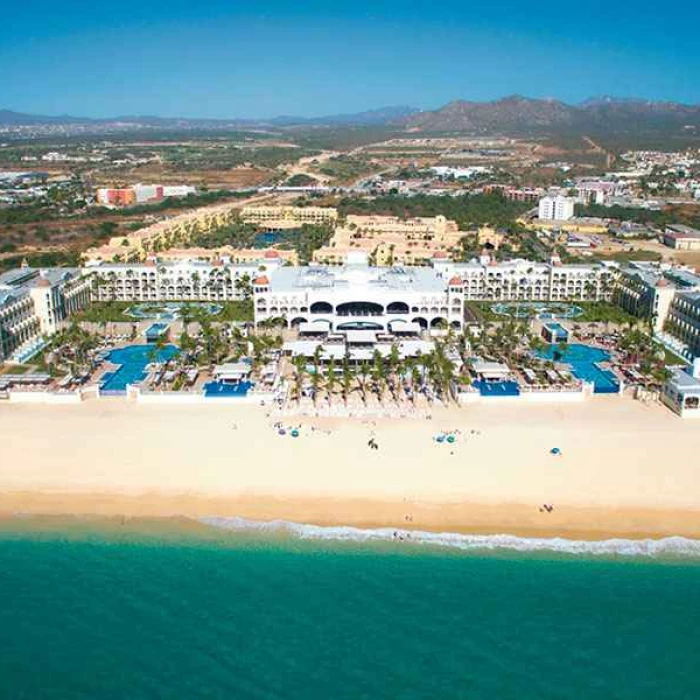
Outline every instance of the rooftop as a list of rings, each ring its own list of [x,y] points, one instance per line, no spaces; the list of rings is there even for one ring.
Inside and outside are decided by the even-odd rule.
[[[296,268],[290,267],[278,269],[272,277],[270,288],[272,292],[288,292],[303,289],[348,289],[352,287],[364,287],[371,291],[387,291],[393,289],[398,289],[431,292],[443,292],[447,284],[434,269],[425,267],[373,267],[366,265],[349,265],[339,267],[331,267],[313,266]]]
[[[32,288],[43,286],[51,287],[81,275],[80,268],[40,268],[23,267],[0,273],[0,306],[27,295]]]

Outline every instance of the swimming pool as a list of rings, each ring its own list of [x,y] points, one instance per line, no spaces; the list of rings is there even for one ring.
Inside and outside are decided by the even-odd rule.
[[[145,332],[146,341],[150,343],[156,342],[163,336],[168,332],[169,324],[162,322],[157,322],[152,324]]]
[[[529,302],[515,302],[513,303],[500,303],[494,304],[491,308],[492,312],[499,315],[515,318],[529,318],[534,316],[541,320],[572,319],[581,316],[584,312],[582,308],[578,306],[569,304],[554,302],[547,303]]]
[[[230,384],[212,381],[204,384],[204,393],[205,397],[245,397],[253,384],[252,382],[244,381],[234,384]]]
[[[182,315],[182,308],[186,307],[193,311],[198,310],[202,310],[211,315],[215,315],[221,312],[223,308],[220,304],[188,302],[164,302],[162,303],[141,303],[130,307],[125,311],[125,315],[130,316],[136,319],[152,319],[157,320],[172,321],[178,318]]]
[[[610,357],[609,353],[601,349],[581,344],[570,344],[563,353],[554,345],[536,353],[541,359],[552,360],[556,357],[559,362],[570,365],[573,375],[583,381],[594,383],[594,393],[617,393],[619,389],[619,382],[613,373],[598,367],[596,363],[608,361]]]
[[[481,396],[488,397],[505,397],[520,396],[519,383],[512,381],[486,382],[488,381],[476,380],[473,384],[479,391]]]
[[[568,340],[569,334],[568,330],[558,322],[552,322],[544,325],[545,333],[545,339],[552,343],[566,342]]]
[[[173,345],[169,345],[158,351],[151,345],[133,345],[111,351],[106,357],[107,361],[120,366],[115,370],[105,374],[100,383],[100,392],[117,394],[126,392],[127,385],[140,382],[147,376],[146,367],[152,360],[154,354],[158,362],[166,361],[179,354],[179,349]]]

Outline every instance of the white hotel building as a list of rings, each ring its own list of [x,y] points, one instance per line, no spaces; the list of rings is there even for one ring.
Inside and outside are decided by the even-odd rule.
[[[0,274],[0,363],[7,360],[21,362],[41,343],[43,338],[56,332],[71,314],[85,308],[91,301],[91,280],[82,274],[79,268],[57,268],[39,269],[26,266]]]
[[[195,260],[185,260],[173,262],[164,262],[151,259],[144,263],[92,263],[85,268],[93,273],[93,298],[98,301],[196,301],[227,301],[242,299],[245,284],[261,273],[273,271],[283,263],[280,258],[260,260],[254,263],[238,265],[221,260],[210,262]]]
[[[427,267],[371,267],[366,264],[366,256],[356,253],[345,266],[284,267],[269,275],[261,275],[254,280],[255,322],[259,323],[269,318],[284,318],[289,326],[309,330],[317,328],[319,333],[368,330],[372,331],[397,333],[451,327],[458,329],[462,328],[463,312],[463,295],[458,288],[448,290],[448,282],[435,269]]]
[[[404,323],[420,329],[463,328],[464,302],[470,300],[519,301],[607,300],[611,298],[616,272],[616,267],[596,264],[568,266],[544,264],[518,260],[495,264],[470,263],[461,264],[438,258],[434,259],[432,267],[398,267],[379,268],[367,266],[365,256],[356,253],[346,266],[313,266],[302,268],[282,268],[271,274],[258,276],[254,281],[255,323],[281,316],[290,328],[316,322],[328,331],[359,330],[394,331]]]

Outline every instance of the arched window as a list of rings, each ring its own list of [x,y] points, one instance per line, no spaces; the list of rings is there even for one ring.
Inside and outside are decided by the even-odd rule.
[[[310,310],[311,313],[324,313],[326,314],[333,313],[333,308],[331,304],[326,302],[316,302],[311,305]]]
[[[384,310],[382,305],[372,302],[358,301],[339,304],[336,308],[336,313],[340,316],[359,316],[382,315]]]
[[[386,311],[387,314],[404,314],[409,313],[409,306],[403,302],[396,301],[392,302],[387,306]]]

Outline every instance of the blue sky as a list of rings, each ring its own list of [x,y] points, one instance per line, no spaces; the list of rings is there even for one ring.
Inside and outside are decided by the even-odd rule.
[[[24,0],[6,6],[0,29],[0,108],[37,113],[106,116],[134,114],[204,117],[262,117],[286,114],[313,116],[357,111],[402,103],[430,110],[454,99],[487,100],[515,93],[576,102],[593,95],[609,94],[700,103],[700,6],[694,3],[670,6],[667,12],[648,0],[634,3],[535,1],[407,0],[370,3],[308,0],[259,2],[126,0],[112,4]]]

